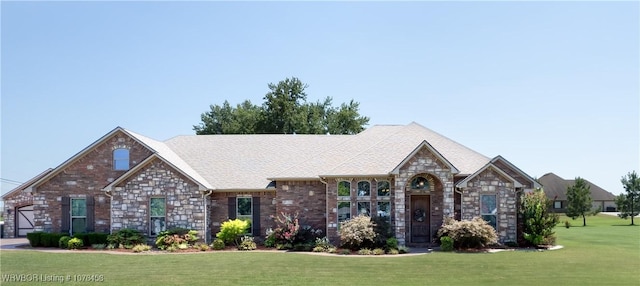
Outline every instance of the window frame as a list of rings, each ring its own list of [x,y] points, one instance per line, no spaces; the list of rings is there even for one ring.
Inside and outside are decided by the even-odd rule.
[[[86,233],[87,227],[87,202],[86,198],[70,198],[70,211],[69,209],[70,214],[69,219],[70,217],[70,232],[72,235],[78,233]],[[74,214],[74,206],[76,201],[83,201],[84,203],[84,215],[82,215]],[[74,225],[74,220],[76,220],[77,219],[84,219],[84,226],[82,231],[76,231]]]
[[[497,231],[498,225],[498,196],[495,194],[481,194],[479,200],[480,198],[480,216],[490,225]],[[484,197],[493,197],[494,199],[493,206],[494,208],[488,212],[484,211],[485,207],[485,203]],[[494,218],[495,225],[492,224],[492,221],[485,219],[485,216],[493,216]]]
[[[236,219],[244,220],[249,222],[249,226],[247,229],[245,234],[250,234],[252,233],[253,225],[253,216],[254,212],[253,205],[253,198],[252,196],[244,195],[240,195],[236,197]],[[247,199],[249,200],[248,205],[250,209],[250,214],[246,215],[247,214],[241,214],[240,211],[240,200],[245,200]]]
[[[376,194],[378,199],[390,199],[391,193],[391,185],[389,180],[379,180],[381,181],[377,181],[377,185],[376,187],[377,191]],[[386,194],[381,195],[381,188],[380,190],[381,183],[386,183],[387,186],[386,191],[387,189]]]
[[[152,238],[156,236],[161,232],[166,230],[167,221],[166,219],[167,215],[167,211],[166,204],[167,202],[165,197],[150,197],[149,200],[149,234]],[[163,214],[162,216],[158,215],[154,215],[152,208],[155,205],[151,202],[154,200],[163,200]],[[160,227],[160,231],[153,231],[155,230],[154,225],[157,218],[162,218],[161,222],[162,224]]]
[[[130,150],[127,148],[117,148],[112,151],[113,163],[113,170],[118,171],[128,171],[130,168]],[[126,153],[119,154],[124,151],[126,151]],[[126,167],[124,164],[126,161]]]
[[[562,201],[554,201],[554,209],[562,209]],[[559,207],[558,205],[559,203]]]
[[[391,202],[388,200],[382,200],[376,202],[376,215],[377,217],[381,217],[380,214],[380,205],[382,204],[386,204],[388,207],[388,215],[384,217],[386,217],[388,222],[391,222],[391,214],[392,216],[391,209]]]

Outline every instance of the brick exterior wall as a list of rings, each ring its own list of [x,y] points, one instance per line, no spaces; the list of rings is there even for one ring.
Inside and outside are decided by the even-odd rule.
[[[265,191],[261,192],[215,192],[210,195],[210,211],[209,209],[210,218],[209,225],[211,238],[214,239],[220,230],[221,223],[230,219],[228,202],[229,198],[235,198],[239,196],[244,196],[259,197],[260,219],[260,236],[264,237],[267,229],[274,227],[273,217],[276,215],[276,195],[275,191]]]
[[[151,155],[150,151],[122,132],[117,132],[111,136],[66,167],[51,178],[35,188],[33,194],[35,231],[60,232],[62,220],[62,197],[67,196],[73,198],[85,198],[93,195],[95,203],[95,220],[94,231],[99,232],[109,232],[110,220],[110,200],[101,189],[127,171],[115,171],[113,167],[113,150],[120,148],[130,149],[130,168]]]
[[[159,159],[155,159],[146,166],[133,175],[125,182],[115,187],[112,193],[112,230],[116,231],[125,228],[130,228],[139,230],[150,236],[150,198],[165,198],[166,207],[165,219],[166,229],[177,228],[184,228],[197,230],[200,238],[205,238],[205,213],[208,197],[204,197],[203,193],[199,191],[199,186],[179,173]]]
[[[468,188],[465,188],[462,195],[462,220],[469,220],[477,216],[481,216],[481,206],[480,195],[496,195],[497,203],[497,232],[500,242],[517,242],[517,224],[518,218],[517,207],[519,202],[519,198],[514,187],[513,182],[499,174],[491,168],[488,168],[482,172],[468,182]]]

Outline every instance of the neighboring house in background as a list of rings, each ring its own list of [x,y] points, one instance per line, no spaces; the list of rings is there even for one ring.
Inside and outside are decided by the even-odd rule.
[[[574,185],[575,180],[568,180],[560,177],[553,173],[547,173],[538,179],[538,181],[543,187],[545,193],[548,198],[554,202],[551,208],[552,211],[562,213],[566,212],[567,202],[567,198],[566,193],[568,188]],[[600,208],[601,211],[611,212],[616,211],[615,195],[605,190],[583,178],[584,180],[590,188],[593,208]]]
[[[431,242],[446,216],[466,220],[478,216],[483,217],[496,229],[501,242],[515,241],[522,237],[517,209],[522,193],[541,187],[536,181],[501,156],[489,158],[416,123],[406,125],[376,125],[356,135],[202,135],[178,136],[165,141],[157,141],[119,127],[114,129],[54,169],[40,175],[3,197],[7,216],[26,206],[33,207],[33,230],[52,232],[111,232],[126,228],[135,228],[152,237],[164,229],[176,227],[195,229],[208,241],[218,232],[223,221],[235,218],[251,220],[253,236],[263,236],[267,228],[274,226],[273,217],[281,213],[298,213],[303,222],[321,230],[333,241],[338,240],[338,224],[359,214],[375,214],[389,219],[400,244],[421,245]],[[7,238],[22,235],[16,222],[10,222],[18,227],[6,229]]]

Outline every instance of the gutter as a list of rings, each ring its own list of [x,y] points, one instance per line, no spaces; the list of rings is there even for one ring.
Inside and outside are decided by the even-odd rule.
[[[208,226],[208,219],[209,211],[207,207],[208,205],[207,200],[206,198],[210,196],[212,194],[213,190],[209,190],[207,193],[203,192],[202,195],[204,207],[204,227],[203,225],[204,238],[205,244],[209,244],[209,240],[210,232],[207,232]]]

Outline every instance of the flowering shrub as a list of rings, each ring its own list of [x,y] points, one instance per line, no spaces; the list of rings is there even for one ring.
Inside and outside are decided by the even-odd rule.
[[[232,243],[238,246],[239,242],[239,237],[247,232],[249,225],[247,221],[239,219],[235,219],[233,220],[229,220],[222,223],[220,232],[216,233],[216,237],[222,240],[226,244],[228,245]]]
[[[438,231],[438,237],[449,236],[453,241],[455,249],[470,248],[482,248],[488,245],[497,243],[497,235],[493,227],[489,225],[486,221],[479,217],[475,217],[471,220],[467,220],[457,221],[450,218],[446,219],[442,226]]]
[[[326,236],[322,238],[317,238],[315,242],[315,247],[313,248],[313,252],[327,252],[332,253],[336,251],[335,245],[334,247]]]
[[[266,241],[264,242],[270,245],[274,245],[279,249],[295,249],[303,251],[311,250],[313,247],[313,241],[320,236],[323,232],[308,225],[303,225],[301,224],[297,214],[293,215],[284,213],[281,213],[275,220],[277,227],[271,231],[268,231]]]
[[[339,231],[340,239],[344,247],[355,250],[359,249],[366,245],[372,245],[376,236],[376,232],[374,230],[375,225],[372,221],[370,217],[364,215],[360,215],[356,217],[341,223]]]

